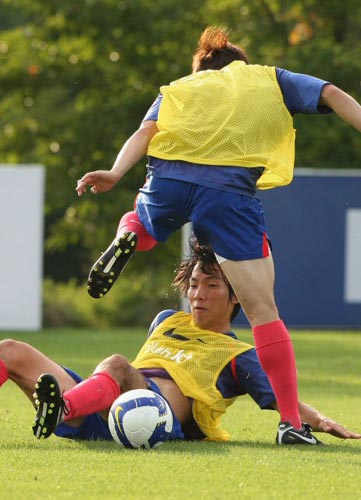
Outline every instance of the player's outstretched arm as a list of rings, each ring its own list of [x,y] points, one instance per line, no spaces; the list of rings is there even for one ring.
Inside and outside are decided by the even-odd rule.
[[[319,432],[323,432],[328,433],[336,437],[343,439],[361,439],[361,434],[350,431],[345,428],[340,424],[329,418],[323,415],[311,406],[301,402],[299,402],[299,410],[300,416],[302,421],[309,423],[314,431]]]
[[[87,187],[91,185],[91,192],[95,194],[101,192],[105,192],[111,190],[124,175],[129,170],[146,154],[150,142],[153,136],[157,133],[158,129],[155,121],[148,120],[142,123],[138,130],[129,138],[123,146],[118,155],[111,170],[99,170],[86,173],[77,183],[76,189],[78,196],[82,196],[86,191]]]
[[[313,431],[317,432],[321,432],[328,433],[338,438],[345,439],[361,439],[361,434],[350,431],[341,425],[330,418],[322,414],[317,410],[309,405],[299,401],[298,405],[300,417],[302,422],[307,423],[311,426]],[[278,411],[277,403],[275,403],[271,406]]]
[[[355,99],[345,92],[332,84],[328,84],[323,87],[319,104],[327,106],[333,110],[343,120],[351,125],[356,129],[361,132],[361,106]]]

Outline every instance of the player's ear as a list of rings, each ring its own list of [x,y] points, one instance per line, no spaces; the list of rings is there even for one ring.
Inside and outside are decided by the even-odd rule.
[[[237,299],[236,295],[232,294],[231,301],[232,304],[234,305],[239,304],[238,297]]]

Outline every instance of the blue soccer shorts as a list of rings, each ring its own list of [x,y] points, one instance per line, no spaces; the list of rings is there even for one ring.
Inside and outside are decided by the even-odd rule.
[[[148,233],[160,242],[166,241],[171,234],[178,230],[187,222],[192,222],[193,232],[201,244],[209,244],[217,255],[229,260],[249,260],[267,257],[269,253],[269,242],[262,204],[256,197],[242,195],[215,189],[177,180],[162,178],[149,175],[145,184],[140,190],[136,200],[135,208],[140,219]]]
[[[58,425],[54,433],[58,437],[80,440],[105,440],[110,441],[113,439],[109,430],[107,421],[104,420],[99,413],[86,416],[82,424],[76,428],[72,427],[65,423]],[[173,413],[173,429],[170,439],[184,439],[184,435],[179,421]],[[163,396],[158,386],[151,379],[146,379],[149,389]],[[76,373],[70,369],[64,367],[67,373],[79,384],[83,379]]]

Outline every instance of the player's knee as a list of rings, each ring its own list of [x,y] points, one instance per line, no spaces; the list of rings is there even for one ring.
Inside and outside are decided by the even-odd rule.
[[[263,324],[278,320],[279,316],[278,310],[274,302],[266,303],[267,302],[260,304],[253,307],[249,307],[245,312],[248,320],[251,325],[258,324]]]
[[[116,380],[120,383],[124,380],[131,369],[132,368],[127,358],[122,355],[118,354],[114,354],[102,361],[97,367],[96,372],[102,371],[106,371],[108,373]]]
[[[23,362],[26,355],[27,350],[31,346],[22,342],[11,339],[5,339],[0,342],[0,357],[4,362],[10,374],[16,367],[23,366]]]

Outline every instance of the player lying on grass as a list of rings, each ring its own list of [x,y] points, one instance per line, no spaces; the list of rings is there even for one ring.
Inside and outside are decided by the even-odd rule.
[[[31,400],[35,385],[35,402],[37,410],[33,431],[37,438],[47,438],[53,433],[61,437],[90,440],[100,439],[112,440],[107,424],[108,411],[113,401],[123,392],[139,388],[150,388],[165,397],[171,406],[174,416],[173,439],[193,439],[228,440],[228,434],[220,428],[220,418],[239,395],[249,394],[262,409],[277,409],[275,397],[267,378],[259,363],[255,349],[250,345],[238,340],[230,330],[232,321],[239,311],[239,304],[212,251],[207,247],[202,247],[195,244],[190,259],[180,265],[173,284],[177,290],[188,297],[191,313],[166,310],[158,314],[151,325],[148,338],[132,363],[120,354],[115,354],[102,361],[89,378],[81,382],[79,376],[70,370],[59,365],[28,344],[12,340],[0,341],[0,386],[9,378],[15,382]],[[309,423],[315,431],[329,433],[340,438],[360,439],[361,435],[350,431],[306,404],[299,402],[299,410],[303,421],[307,422],[299,433],[286,423],[280,425],[277,435],[277,444],[317,444],[321,443],[310,433]]]

